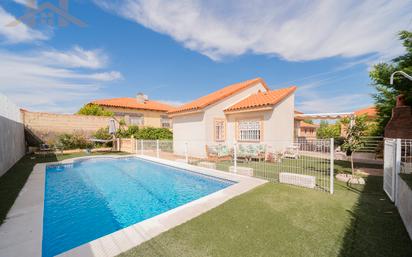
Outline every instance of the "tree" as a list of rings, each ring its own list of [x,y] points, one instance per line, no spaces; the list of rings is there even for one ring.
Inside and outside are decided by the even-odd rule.
[[[366,129],[365,124],[364,122],[360,122],[356,123],[356,121],[353,125],[348,127],[347,131],[347,135],[342,146],[342,149],[347,152],[350,153],[351,157],[351,162],[352,176],[356,175],[355,174],[354,169],[353,157],[354,153],[362,148],[364,143],[363,144],[362,137],[364,136],[364,132]]]
[[[337,122],[337,124],[330,124],[326,121],[324,121],[322,120],[318,129],[317,130],[317,138],[323,139],[336,138],[340,137],[340,126]]]
[[[86,104],[76,113],[81,115],[100,116],[112,116],[114,115],[113,112],[106,110],[100,106],[95,104]]]
[[[392,110],[396,103],[396,95],[403,94],[406,98],[406,102],[408,105],[412,105],[412,81],[409,80],[401,76],[395,76],[394,84],[390,86],[390,77],[393,72],[400,70],[405,72],[408,74],[412,74],[412,32],[406,31],[401,31],[399,34],[399,39],[403,41],[403,45],[407,53],[394,59],[388,63],[380,63],[375,65],[370,72],[369,75],[372,80],[372,85],[376,88],[377,93],[373,95],[374,100],[377,111],[378,118],[377,132],[382,135],[385,127],[391,117]]]

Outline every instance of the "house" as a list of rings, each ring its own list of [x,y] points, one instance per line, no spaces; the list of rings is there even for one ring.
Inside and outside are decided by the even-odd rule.
[[[369,106],[369,107],[357,110],[353,113],[357,116],[361,116],[365,115],[366,116],[368,121],[374,121],[377,117],[377,111],[375,106]]]
[[[259,143],[271,148],[280,150],[291,145],[294,139],[294,98],[295,86],[275,90],[271,90],[261,78],[257,78],[233,84],[169,111],[169,115],[173,121],[174,150],[176,154],[184,154],[185,150],[184,142],[188,142],[190,154],[199,157],[206,157],[205,146],[221,144],[233,145],[235,142],[244,144]]]
[[[313,124],[303,121],[298,121],[298,127],[297,131],[296,138],[299,142],[307,140],[312,140],[316,139],[316,136],[317,130],[319,127],[319,125],[317,124]]]
[[[115,117],[119,119],[123,119],[127,125],[133,125],[150,127],[165,128],[171,128],[171,123],[167,113],[167,112],[175,107],[158,101],[149,100],[147,96],[139,92],[135,98],[116,98],[96,100],[90,103],[98,105],[102,107],[106,110],[113,112]]]

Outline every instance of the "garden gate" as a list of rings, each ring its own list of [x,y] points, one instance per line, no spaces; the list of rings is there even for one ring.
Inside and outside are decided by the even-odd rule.
[[[396,140],[394,139],[385,139],[384,148],[384,169],[383,184],[383,188],[386,193],[391,200],[394,201],[395,195],[395,179],[396,181],[395,171],[396,163],[395,165],[396,153]]]

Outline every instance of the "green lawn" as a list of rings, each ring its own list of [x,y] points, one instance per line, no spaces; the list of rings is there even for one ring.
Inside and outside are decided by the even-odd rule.
[[[143,244],[121,255],[121,257],[144,256],[174,256],[178,257],[213,256],[284,256],[344,257],[348,256],[359,257],[384,257],[397,256],[401,257],[412,256],[412,245],[396,209],[382,191],[382,177],[375,177],[369,176],[366,186],[349,187],[345,184],[337,183],[335,187],[337,192],[333,196],[323,192],[279,184],[269,183],[233,199],[214,209]]]
[[[7,173],[0,177],[0,226],[4,221],[7,214],[32,171],[35,164],[39,163],[60,161],[66,159],[84,156],[87,154],[84,153],[74,153],[76,154],[50,155],[46,157],[41,157],[33,155],[27,155],[14,165]],[[118,154],[123,154],[125,153],[103,152],[93,153],[91,155]]]

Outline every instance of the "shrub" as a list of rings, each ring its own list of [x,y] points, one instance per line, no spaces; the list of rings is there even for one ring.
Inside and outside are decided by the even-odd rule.
[[[73,133],[75,134],[63,134],[58,137],[57,144],[62,146],[64,150],[75,149],[81,149],[90,148],[94,145],[82,134],[78,133]]]
[[[158,128],[148,127],[139,129],[139,127],[137,126],[130,126],[126,129],[122,128],[118,129],[117,134],[116,132],[116,137],[125,138],[129,138],[132,136],[137,139],[150,140],[170,140],[173,138],[173,134],[169,129],[165,128]]]
[[[148,128],[144,128],[140,129],[136,138],[146,140],[169,140],[173,139],[173,134],[169,129],[165,128],[158,128],[146,127]]]
[[[107,126],[106,128],[102,128],[96,131],[93,135],[93,137],[97,139],[108,140],[112,139],[112,135],[110,134],[109,133],[109,129]],[[112,142],[103,143],[101,142],[94,142],[94,144],[98,147],[104,147],[102,146],[110,147],[113,145]]]
[[[116,133],[116,137],[123,138],[130,138],[132,135],[135,138],[137,138],[139,130],[139,127],[134,125],[131,125],[126,129],[122,127],[120,127]]]
[[[114,115],[113,112],[106,110],[100,106],[95,104],[85,104],[77,113],[77,114],[95,116],[112,116]]]

